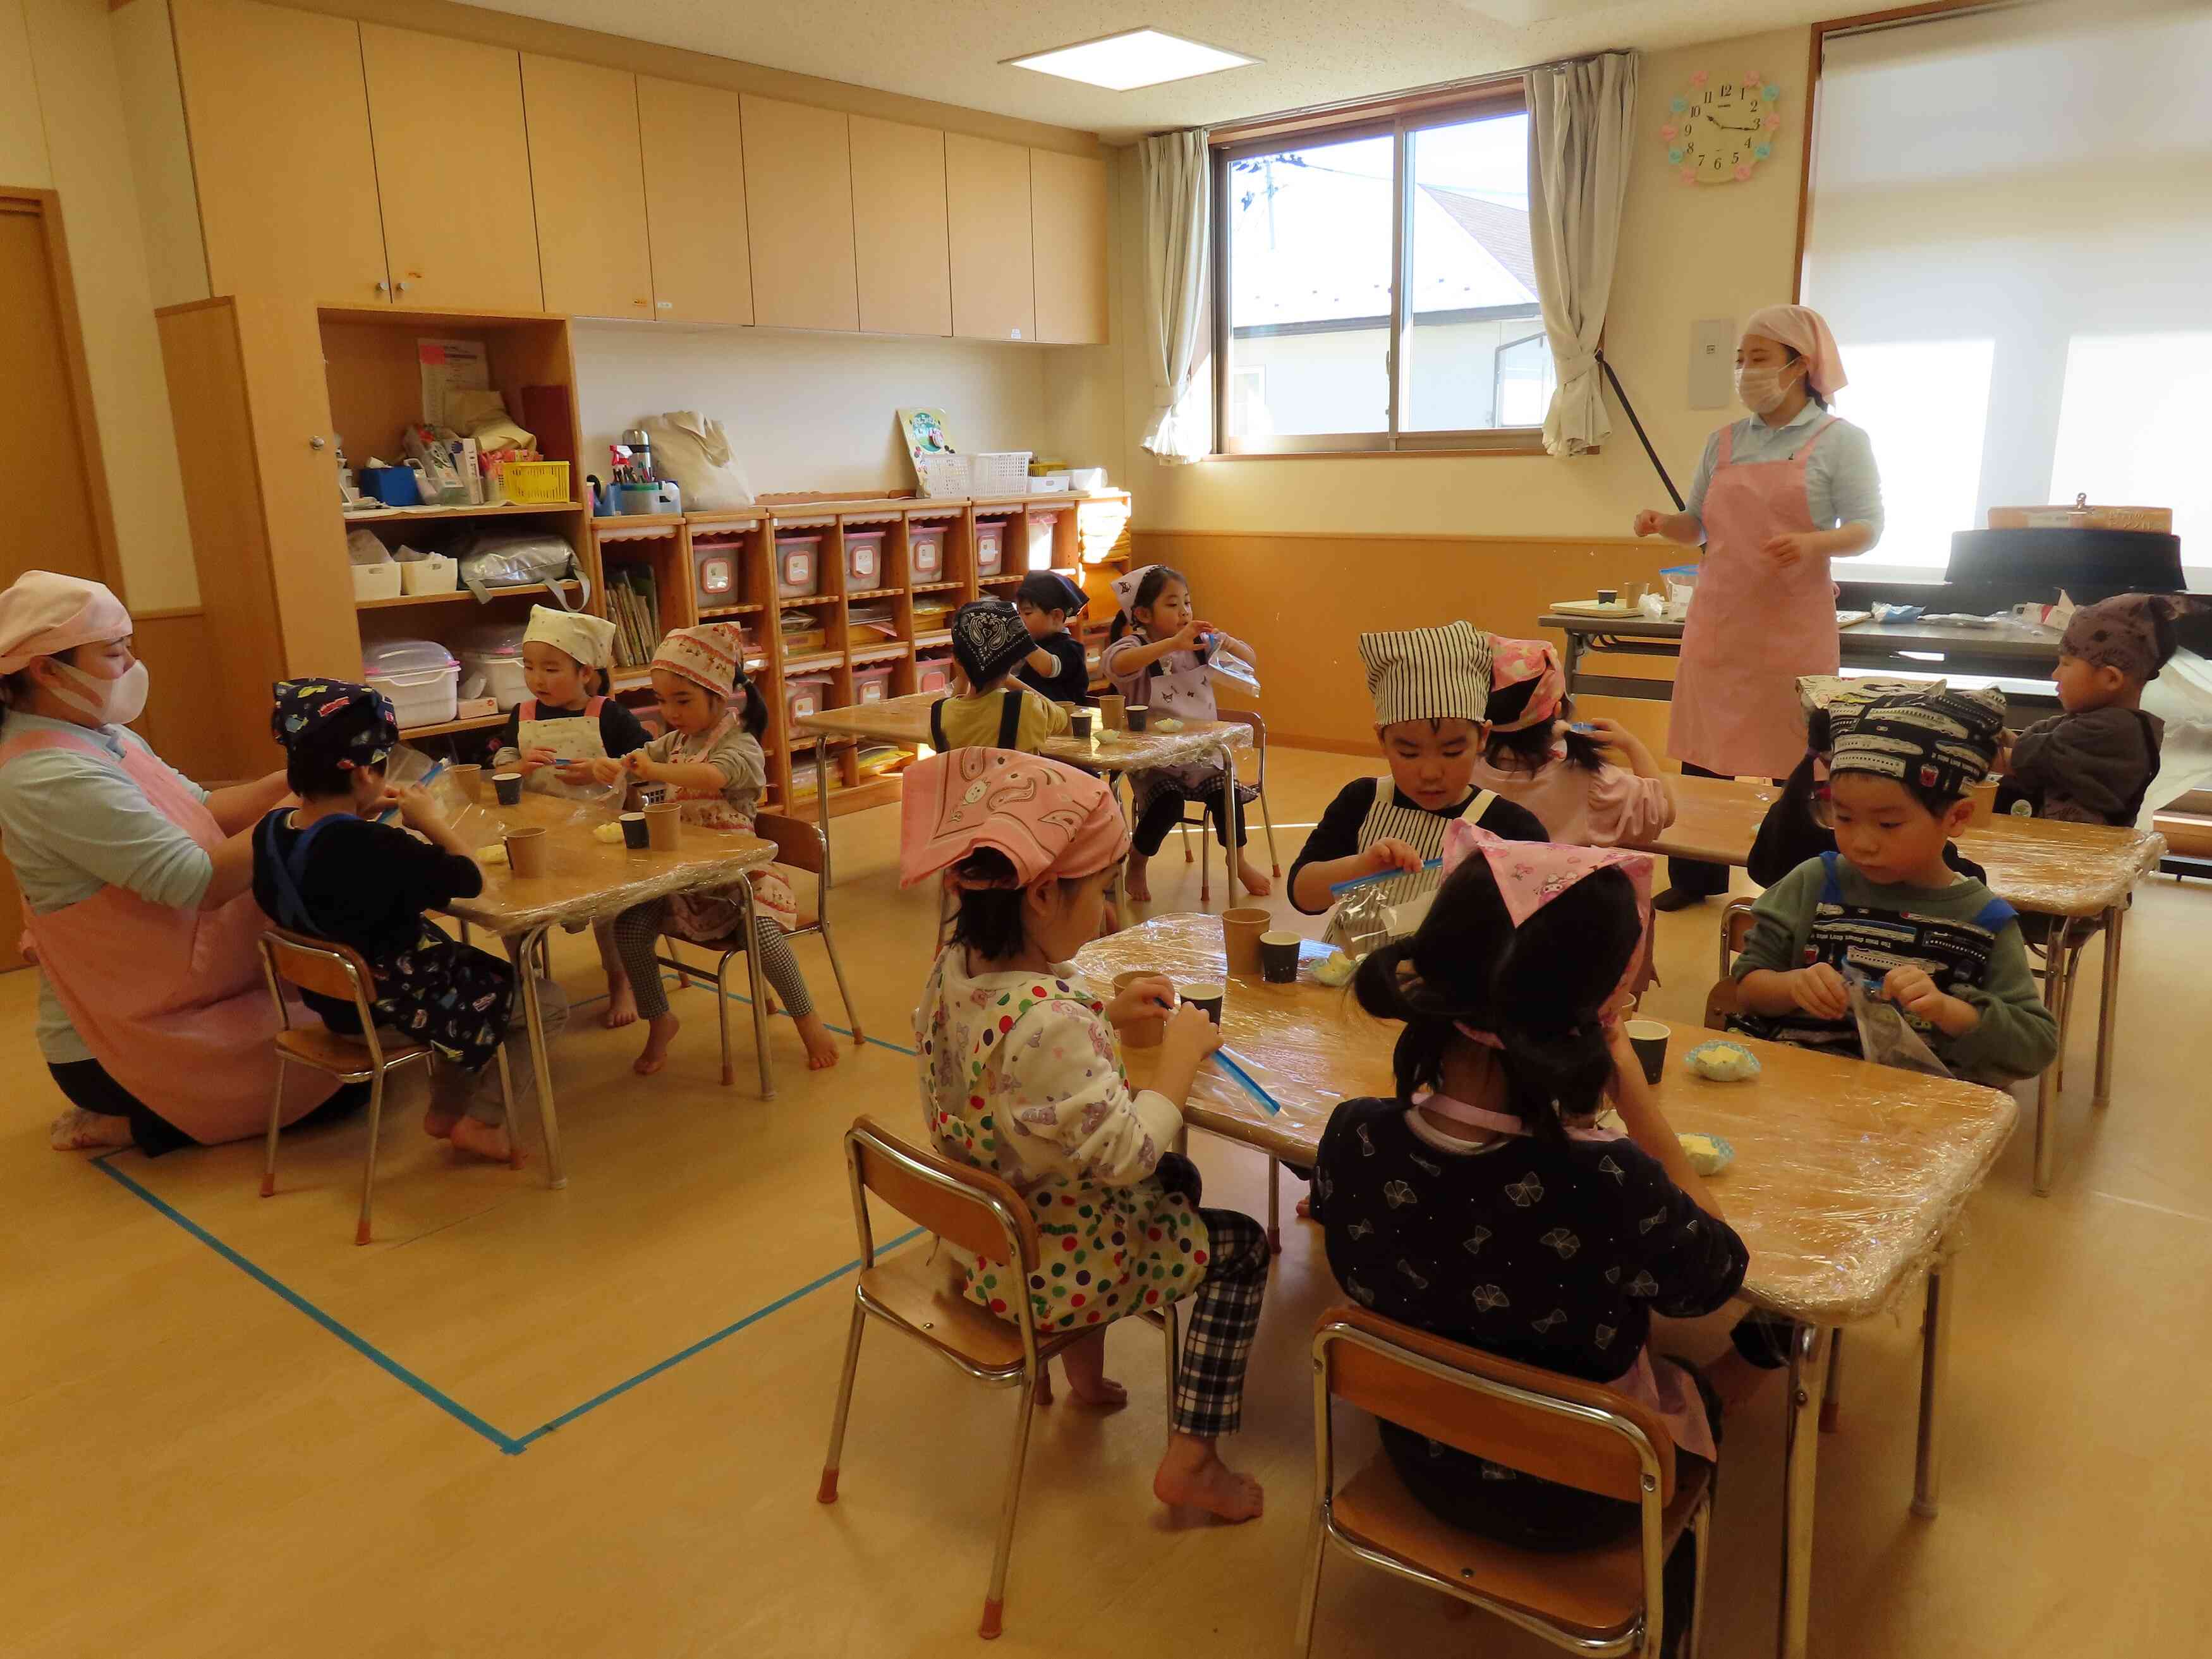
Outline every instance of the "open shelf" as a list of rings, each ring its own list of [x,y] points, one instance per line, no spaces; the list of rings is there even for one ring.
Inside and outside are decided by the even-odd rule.
[[[780,609],[812,605],[836,603],[841,596],[818,592],[811,595],[779,596],[777,605]]]
[[[884,587],[851,592],[845,596],[852,600],[862,600],[893,597],[905,590],[895,587]]]
[[[1003,572],[997,574],[979,577],[979,586],[983,586],[1017,585],[1025,578],[1027,572]]]
[[[701,607],[697,613],[702,621],[717,619],[727,617],[757,614],[765,608],[761,603],[740,603],[726,605]]]
[[[509,716],[505,712],[490,715],[423,726],[400,728],[399,735],[403,741],[426,737],[477,731],[503,725]]]
[[[842,654],[836,653],[818,653],[788,659],[782,665],[786,674],[802,673],[828,668],[842,667],[845,659]]]
[[[343,516],[347,524],[361,523],[373,525],[492,517],[557,514],[572,515],[584,511],[580,503],[571,501],[555,503],[505,503],[489,506],[392,507],[345,513]]]
[[[887,641],[873,647],[855,647],[851,653],[852,660],[857,664],[903,659],[912,648],[902,641]]]
[[[644,688],[651,684],[651,672],[650,666],[613,671],[609,677],[609,687],[611,691],[621,691]]]
[[[465,587],[450,592],[432,594],[404,595],[394,598],[356,601],[356,609],[365,611],[408,606],[463,602],[476,603],[476,594]],[[495,599],[514,597],[548,594],[553,591],[548,584],[534,584],[488,588],[490,598]],[[574,588],[579,585],[571,579],[561,584],[565,588]]]
[[[917,593],[952,591],[957,589],[963,585],[956,580],[915,584],[911,591]]]

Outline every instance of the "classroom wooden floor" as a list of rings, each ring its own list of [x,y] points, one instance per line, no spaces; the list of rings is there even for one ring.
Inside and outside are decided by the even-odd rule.
[[[1012,1407],[878,1325],[865,1346],[839,1504],[813,1501],[849,1307],[854,1239],[837,1133],[858,1110],[915,1122],[908,1013],[927,964],[928,902],[896,888],[894,811],[839,821],[836,915],[864,1024],[873,1041],[831,1074],[809,1076],[787,1022],[775,1030],[779,1097],[720,1087],[709,992],[678,997],[686,1028],[667,1074],[641,1084],[627,1070],[638,1038],[598,1030],[586,1006],[556,1060],[571,1185],[550,1193],[532,1171],[460,1166],[421,1133],[415,1085],[387,1115],[374,1246],[351,1245],[361,1122],[287,1140],[276,1200],[257,1198],[258,1146],[95,1163],[45,1146],[58,1098],[34,1058],[31,975],[0,979],[0,1031],[21,1085],[0,1115],[0,1649],[13,1656],[972,1655]],[[2076,1022],[2055,1195],[2030,1198],[2027,1119],[1975,1205],[1960,1265],[1942,1515],[1910,1515],[1918,1329],[1910,1310],[1850,1333],[1841,1430],[1821,1443],[1813,1644],[1820,1656],[2197,1654],[2212,1624],[2212,1419],[2202,1407],[2212,1346],[2212,1030],[2204,995],[2212,892],[2159,878],[2142,891],[2131,928],[2113,1107],[2089,1109],[2093,1021]],[[1291,1644],[1312,1484],[1307,1334],[1334,1293],[1314,1231],[1289,1224],[1232,1456],[1267,1482],[1265,1519],[1239,1529],[1170,1525],[1147,1491],[1163,1425],[1156,1334],[1116,1328],[1109,1348],[1133,1397],[1118,1417],[1054,1405],[1037,1424],[1000,1653],[1285,1655]],[[1777,1595],[1780,1389],[1729,1422],[1705,1652],[1725,1659],[1771,1653]],[[1319,1653],[1540,1653],[1539,1644],[1340,1559],[1325,1580]],[[1372,769],[1352,758],[1279,750],[1271,779],[1284,864],[1338,785]],[[1660,1013],[1693,1022],[1712,971],[1713,908],[1662,919]],[[1210,1202],[1261,1206],[1260,1160],[1200,1135]],[[1154,875],[1158,911],[1194,907],[1198,883],[1170,847]],[[579,1000],[600,991],[588,940],[564,942],[557,964]],[[842,1024],[818,945],[800,945],[811,983]]]

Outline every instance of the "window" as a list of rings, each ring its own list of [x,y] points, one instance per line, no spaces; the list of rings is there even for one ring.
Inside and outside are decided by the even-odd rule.
[[[1556,376],[1540,322],[1527,217],[1528,119],[1517,86],[1477,103],[1216,150],[1218,278],[1216,361],[1222,368],[1215,448],[1223,453],[1527,447],[1547,411]]]
[[[2212,577],[2212,471],[2202,462],[2203,408],[2212,394],[2212,326],[2205,321],[2205,272],[2212,268],[2212,216],[2201,210],[2212,161],[2212,105],[2201,90],[2212,69],[2212,15],[2116,2],[2106,9],[2022,6],[1822,36],[1802,294],[1834,326],[1851,379],[1836,409],[1869,430],[1882,476],[1888,526],[1878,547],[1847,567],[1853,576],[1926,580],[1942,577],[1953,532],[1984,525],[1991,506],[2090,501],[2171,507],[2193,579]]]

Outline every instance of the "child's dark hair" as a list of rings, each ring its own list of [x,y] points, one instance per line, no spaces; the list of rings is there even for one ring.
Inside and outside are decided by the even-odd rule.
[[[347,755],[346,743],[362,722],[345,716],[307,741],[288,749],[285,776],[293,793],[303,799],[350,795],[357,769],[340,764]]]
[[[1027,937],[1023,917],[1024,888],[1012,884],[962,888],[950,943],[968,947],[985,960],[1001,961],[1022,951]],[[1016,872],[1009,859],[994,848],[980,847],[951,868],[952,876],[976,882],[1012,883]],[[1060,880],[1061,890],[1075,887],[1088,877]]]
[[[1548,761],[1554,739],[1553,727],[1559,722],[1572,719],[1572,699],[1563,698],[1553,720],[1540,721],[1518,731],[1505,732],[1492,727],[1485,741],[1485,760],[1498,770],[1534,774]],[[1491,692],[1486,717],[1492,721],[1519,720],[1540,680],[1533,679]],[[1594,773],[1605,763],[1598,741],[1584,732],[1568,731],[1564,738],[1568,762]]]
[[[745,705],[740,720],[741,728],[757,741],[763,737],[769,726],[769,710],[758,688],[749,674],[740,672],[737,682],[746,692]]]
[[[1156,564],[1149,568],[1137,586],[1127,612],[1117,613],[1111,625],[1109,643],[1119,640],[1130,630],[1129,614],[1139,609],[1149,609],[1157,600],[1160,593],[1170,581],[1185,581],[1182,573],[1164,564]]]
[[[1052,571],[1034,571],[1024,578],[1015,591],[1014,600],[1044,613],[1060,612],[1065,615],[1081,607],[1072,605],[1067,579]]]
[[[1444,1059],[1466,1025],[1498,1036],[1509,1107],[1536,1135],[1563,1139],[1565,1122],[1595,1112],[1613,1065],[1598,1014],[1627,969],[1641,938],[1632,884],[1619,868],[1605,868],[1577,883],[1515,928],[1486,860],[1474,856],[1442,885],[1417,933],[1370,953],[1355,974],[1351,988],[1367,1013],[1405,1024],[1393,1052],[1397,1097],[1409,1105],[1417,1093],[1442,1088]]]

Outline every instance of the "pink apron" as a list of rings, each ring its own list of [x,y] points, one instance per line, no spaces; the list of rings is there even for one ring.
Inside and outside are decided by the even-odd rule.
[[[210,912],[155,904],[111,884],[91,897],[42,915],[24,912],[40,968],[85,1044],[113,1080],[193,1140],[211,1146],[264,1131],[277,1075],[273,1038],[279,1028],[255,944],[268,922],[249,892]],[[156,811],[211,853],[225,838],[212,815],[162,764],[136,745],[126,744],[120,765]],[[335,1091],[335,1079],[297,1066],[288,1068],[283,1120],[295,1121]],[[111,763],[115,757],[92,740],[41,732],[0,744],[0,768],[20,754],[46,748],[78,748]]]
[[[1668,753],[1675,758],[1724,775],[1784,777],[1803,757],[1807,732],[1794,682],[1799,675],[1838,673],[1840,651],[1829,559],[1808,557],[1783,570],[1760,550],[1776,534],[1815,531],[1805,486],[1808,458],[1834,418],[1820,422],[1790,460],[1732,465],[1733,426],[1724,430],[1703,508],[1707,547],[1684,633],[1670,720]]]

